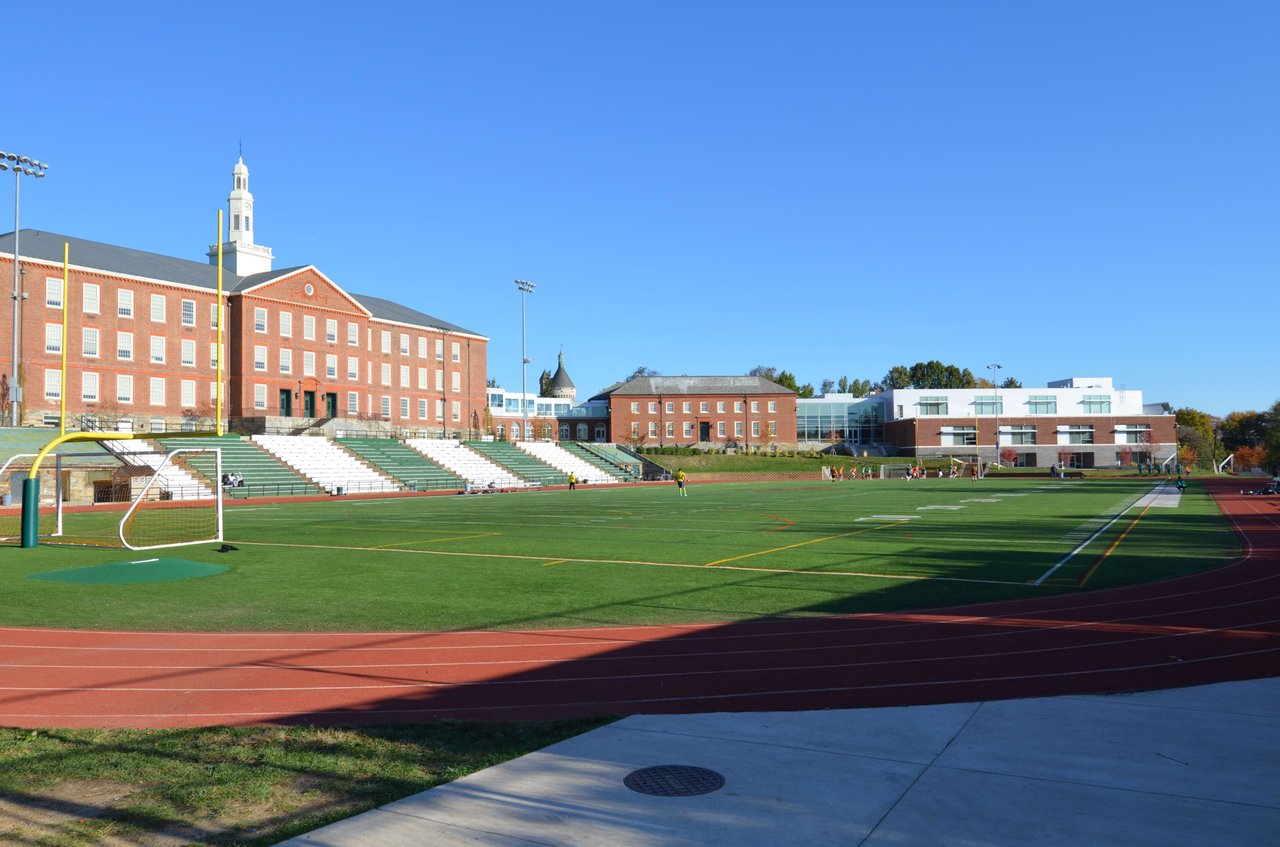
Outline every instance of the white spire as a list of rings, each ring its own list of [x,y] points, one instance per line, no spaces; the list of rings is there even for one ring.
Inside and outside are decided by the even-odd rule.
[[[233,273],[243,276],[272,270],[273,256],[270,248],[256,245],[254,241],[254,232],[257,224],[254,209],[254,198],[249,189],[249,172],[241,154],[233,170],[233,186],[229,196],[228,240],[223,246],[224,267]],[[217,264],[217,245],[213,245],[208,254],[211,262]]]

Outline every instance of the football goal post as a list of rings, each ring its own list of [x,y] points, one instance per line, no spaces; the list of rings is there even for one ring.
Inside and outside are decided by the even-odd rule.
[[[220,447],[177,448],[161,456],[140,486],[131,486],[133,493],[130,505],[119,522],[118,535],[121,544],[130,550],[144,550],[223,541],[223,503],[221,453]]]

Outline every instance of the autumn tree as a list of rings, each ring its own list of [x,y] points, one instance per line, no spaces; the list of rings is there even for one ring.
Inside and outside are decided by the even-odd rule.
[[[539,386],[538,393],[540,397],[547,397],[551,395],[552,383],[552,373],[548,370],[544,369],[539,377]]]

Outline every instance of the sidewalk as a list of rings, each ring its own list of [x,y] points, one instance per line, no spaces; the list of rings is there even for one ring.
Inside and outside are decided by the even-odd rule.
[[[1252,847],[1280,844],[1280,677],[1253,681],[1125,695],[1081,696],[865,710],[636,716],[283,843],[289,847],[376,847],[408,845],[443,847],[526,847],[545,844],[599,847],[667,847],[827,845],[878,847],[1083,847],[1089,845],[1184,847]],[[723,788],[695,796],[651,796],[628,789],[622,779],[637,769],[663,765],[692,765],[724,776]]]

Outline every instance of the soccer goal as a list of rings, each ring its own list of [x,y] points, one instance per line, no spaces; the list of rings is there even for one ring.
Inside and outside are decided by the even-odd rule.
[[[22,480],[28,477],[37,453],[14,455],[0,465],[0,516],[0,541],[11,541],[21,537]],[[52,462],[43,465],[37,473],[43,484],[41,488],[43,495],[39,504],[38,531],[41,537],[56,539],[63,535],[64,493],[63,457],[59,454],[51,454]]]
[[[880,467],[880,479],[905,479],[909,476],[911,465],[907,464],[882,464]]]
[[[130,550],[144,550],[223,541],[223,506],[221,448],[200,447],[196,448],[179,448],[159,455],[141,485],[131,484],[131,502],[118,527],[119,541]],[[142,458],[144,454],[133,453],[134,458]]]

